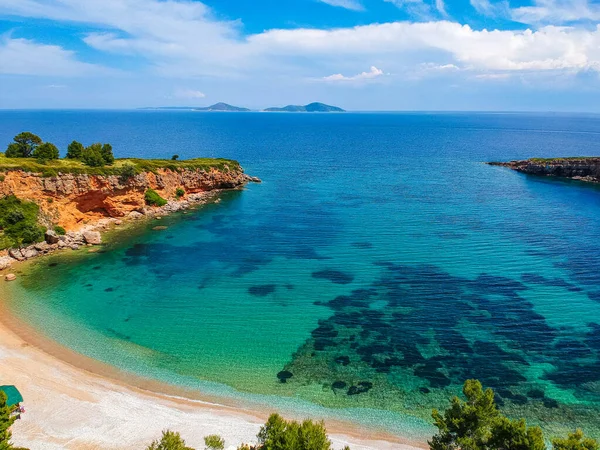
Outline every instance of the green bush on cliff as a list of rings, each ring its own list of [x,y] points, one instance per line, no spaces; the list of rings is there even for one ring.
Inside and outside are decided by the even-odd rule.
[[[81,159],[83,155],[84,146],[80,142],[73,140],[69,145],[67,149],[67,153],[66,158],[71,159]]]
[[[185,190],[182,188],[177,188],[175,192],[176,197],[179,198],[183,197],[185,194]]]
[[[159,195],[156,191],[152,189],[148,189],[145,193],[145,198],[146,204],[153,206],[163,206],[167,204],[167,200],[166,200]]]
[[[1,248],[13,247],[43,241],[45,229],[38,224],[39,207],[36,203],[23,201],[12,195],[0,199],[0,227],[3,231],[3,238],[0,242]]]
[[[53,229],[57,235],[66,235],[66,229],[59,225],[55,225],[53,228]]]
[[[48,142],[45,142],[37,147],[33,152],[33,156],[40,162],[44,163],[48,161],[55,160],[59,158],[59,151],[57,147],[53,144]]]
[[[101,167],[105,165],[105,161],[102,152],[102,144],[98,143],[95,143],[84,149],[82,153],[82,160],[85,165],[92,167]]]

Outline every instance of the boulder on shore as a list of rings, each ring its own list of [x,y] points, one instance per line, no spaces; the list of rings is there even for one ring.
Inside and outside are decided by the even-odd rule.
[[[3,256],[5,257],[0,257],[0,270],[6,269],[7,268],[11,266],[13,260],[12,258],[8,256]]]
[[[85,243],[94,245],[98,245],[102,243],[102,238],[100,232],[96,231],[86,231],[83,233],[83,237],[85,241]]]
[[[47,230],[45,233],[45,239],[46,243],[50,244],[54,244],[58,243],[59,239],[59,237],[55,231],[53,230]]]
[[[5,276],[5,280],[8,281],[14,281],[16,279],[16,275],[11,273]]]

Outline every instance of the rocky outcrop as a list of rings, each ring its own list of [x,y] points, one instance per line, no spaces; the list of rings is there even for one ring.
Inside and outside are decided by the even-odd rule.
[[[178,170],[160,169],[155,172],[146,172],[127,178],[117,175],[62,174],[50,177],[44,177],[39,174],[16,170],[4,173],[4,179],[0,184],[0,197],[13,194],[22,199],[38,202],[46,226],[51,229],[53,224],[58,224],[68,230],[77,230],[106,217],[118,218],[127,216],[133,211],[142,213],[146,206],[144,196],[146,190],[150,188],[155,190],[160,196],[170,201],[173,211],[179,208],[173,204],[182,202],[191,195],[222,189],[230,189],[240,187],[250,181],[260,181],[244,174],[242,169],[234,168],[230,170],[218,170],[182,169]],[[181,200],[176,200],[176,190],[182,188],[186,194]]]
[[[600,182],[600,157],[586,157],[584,158],[570,158],[540,159],[536,158],[527,160],[521,160],[506,162],[491,162],[487,164],[506,167],[520,172],[533,175],[561,177],[590,182]]]

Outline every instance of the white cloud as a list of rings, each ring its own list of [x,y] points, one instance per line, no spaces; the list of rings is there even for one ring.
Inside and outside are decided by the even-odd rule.
[[[348,81],[359,82],[363,82],[377,78],[384,75],[383,71],[372,65],[369,72],[363,72],[353,76],[344,76],[342,73],[330,75],[323,78],[324,81],[333,82],[343,82]]]
[[[38,43],[34,41],[25,39],[13,39],[8,35],[0,36],[0,73],[8,74],[70,77],[104,75],[112,71],[103,67],[78,61],[74,52],[65,50],[58,46]]]
[[[177,89],[174,94],[176,98],[185,99],[197,99],[204,98],[207,96],[202,92],[197,90],[187,89]]]
[[[471,6],[480,14],[490,17],[506,17],[510,16],[510,7],[508,1],[504,0],[492,3],[490,0],[470,0]]]
[[[304,78],[319,69],[320,73],[332,73],[340,67],[351,67],[367,58],[395,73],[407,72],[431,61],[439,66],[452,65],[477,74],[504,72],[561,71],[575,72],[589,70],[600,71],[600,28],[542,26],[535,30],[478,30],[452,21],[395,22],[326,30],[305,28],[289,29],[274,29],[247,36],[241,35],[239,22],[217,20],[208,7],[196,1],[173,0],[55,0],[48,2],[41,0],[0,0],[0,13],[88,24],[97,30],[83,38],[88,45],[100,51],[133,56],[147,61],[152,73],[179,78],[202,76],[250,76],[254,74],[271,77]],[[71,75],[97,73],[98,67],[78,61],[74,53],[57,46],[35,43],[21,38],[0,42],[0,72],[9,73]],[[573,8],[572,17],[594,16],[594,9],[583,0],[575,0],[580,7]],[[332,75],[339,80],[368,80],[374,71],[352,76]],[[537,0],[535,8],[545,7],[546,18],[550,7],[566,0]],[[396,4],[407,7],[425,5],[421,0],[393,0]],[[496,7],[487,0],[470,0],[481,9]],[[541,10],[526,10],[530,16],[543,17]]]
[[[600,5],[596,3],[591,3],[587,0],[534,0],[534,5],[515,8],[511,10],[511,16],[513,20],[524,23],[531,24],[560,24],[577,22],[582,21],[600,21]]]
[[[317,0],[323,3],[336,7],[340,7],[351,10],[358,11],[363,11],[364,7],[360,1],[356,0]]]

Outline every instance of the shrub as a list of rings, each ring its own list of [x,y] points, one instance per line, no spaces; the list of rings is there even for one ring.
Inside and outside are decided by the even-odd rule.
[[[332,445],[328,438],[326,430],[323,422],[319,422],[315,423],[311,420],[305,420],[301,424],[295,421],[287,421],[277,414],[272,414],[257,435],[259,443],[258,448],[267,450],[274,449],[322,450],[330,450]]]
[[[100,152],[104,161],[106,165],[111,165],[113,164],[115,159],[113,153],[112,146],[109,144],[104,144],[101,149]]]
[[[175,192],[176,197],[179,198],[183,197],[185,194],[185,190],[182,188],[177,188]]]
[[[53,228],[57,235],[66,235],[66,231],[63,227],[59,225],[55,225]]]
[[[204,437],[204,441],[206,450],[223,450],[225,446],[225,442],[223,438],[222,438],[218,435],[211,435]]]
[[[5,175],[0,175],[0,182],[1,182],[5,181],[5,177],[6,179]]]
[[[67,151],[66,158],[71,159],[82,159],[84,147],[80,142],[73,140],[69,145],[67,149]]]
[[[39,206],[32,202],[26,202],[22,201],[13,195],[0,199],[0,227],[4,232],[3,247],[12,246],[17,246],[38,242],[43,240],[45,228],[41,227],[38,223]]]
[[[55,160],[59,158],[59,151],[57,147],[51,143],[47,142],[40,145],[34,150],[33,155],[38,161],[46,161]]]
[[[178,160],[179,156],[180,155],[174,154],[171,158],[171,160],[176,161],[174,160]]]
[[[42,144],[42,140],[40,137],[29,132],[22,132],[13,138],[13,143],[9,144],[5,154],[6,158],[23,158],[32,156],[37,147]]]
[[[154,441],[148,446],[146,450],[194,450],[189,447],[187,447],[185,441],[181,437],[179,433],[170,431],[166,430],[168,431],[163,431],[160,441]]]
[[[600,450],[600,445],[596,440],[589,438],[585,437],[581,429],[578,429],[574,432],[569,434],[566,439],[554,439],[552,442],[554,450]]]
[[[101,167],[105,165],[105,161],[102,155],[102,145],[99,143],[95,143],[90,146],[85,148],[82,153],[82,159],[83,163],[91,167]]]
[[[167,201],[163,198],[155,191],[152,189],[148,189],[145,193],[145,200],[148,205],[155,206],[163,206],[167,204]]]
[[[120,172],[120,177],[122,182],[125,182],[131,178],[133,178],[137,173],[136,167],[132,164],[130,163],[126,163],[121,167]]]

